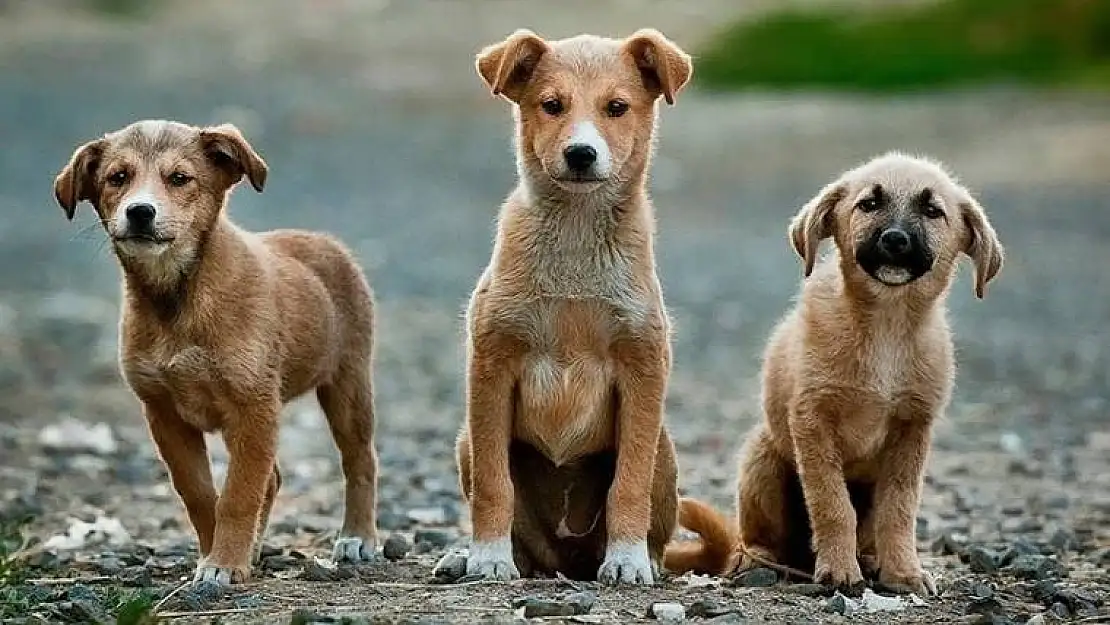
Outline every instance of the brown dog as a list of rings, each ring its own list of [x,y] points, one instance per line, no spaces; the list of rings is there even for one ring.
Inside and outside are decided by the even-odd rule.
[[[272,503],[282,481],[276,463],[279,412],[284,402],[315,389],[342,457],[347,484],[344,525],[333,552],[336,560],[372,559],[375,547],[376,464],[370,367],[372,352],[372,294],[363,274],[345,247],[326,235],[290,230],[253,234],[237,228],[224,213],[229,192],[244,176],[261,192],[268,172],[265,164],[233,125],[200,129],[169,121],[142,121],[80,146],[55,181],[55,197],[71,220],[79,201],[89,200],[107,232],[123,272],[120,360],[123,377],[141,402],[153,438],[197,534],[201,556],[195,579],[231,583],[248,579],[252,557],[257,558]],[[216,496],[203,433],[221,430],[231,460],[223,494]]]
[[[815,580],[857,590],[864,580],[857,556],[884,587],[899,591],[934,592],[933,584],[921,566],[915,545],[915,522],[933,422],[945,412],[954,382],[953,345],[943,302],[955,275],[959,253],[967,253],[975,263],[975,295],[982,298],[987,284],[1001,269],[1004,252],[985,214],[973,197],[934,162],[893,153],[869,161],[829,185],[797,214],[789,230],[794,249],[804,260],[806,281],[798,304],[774,331],[765,355],[762,398],[766,421],[751,433],[740,456],[739,536],[715,512],[698,502],[682,501],[680,522],[702,534],[702,545],[675,545],[667,559],[677,567],[717,572],[746,569],[768,561],[813,571]],[[837,252],[814,267],[820,240],[833,237]]]
[[[470,507],[473,533],[467,573],[495,579],[557,572],[607,582],[650,583],[675,524],[676,474],[673,446],[663,422],[663,403],[670,367],[669,321],[664,307],[653,255],[654,215],[645,185],[660,95],[670,104],[692,74],[689,57],[657,31],[644,29],[621,41],[585,35],[549,42],[524,29],[479,53],[476,69],[489,88],[515,104],[519,184],[502,206],[492,258],[471,297],[467,322],[467,420],[457,446],[461,487]]]

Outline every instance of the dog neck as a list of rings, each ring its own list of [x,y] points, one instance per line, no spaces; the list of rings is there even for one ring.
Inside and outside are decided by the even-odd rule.
[[[203,233],[191,248],[168,249],[157,256],[141,258],[117,254],[123,270],[124,282],[124,296],[130,305],[153,313],[154,317],[166,323],[171,323],[186,313],[200,296],[207,276],[217,271],[226,273],[232,267],[225,261],[237,241],[236,228],[221,214],[211,229]]]

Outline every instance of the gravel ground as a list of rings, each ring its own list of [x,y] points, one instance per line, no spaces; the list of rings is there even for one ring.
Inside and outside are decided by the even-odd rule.
[[[338,462],[317,407],[306,401],[289,408],[280,451],[287,482],[274,510],[265,565],[254,581],[219,597],[184,588],[160,607],[185,622],[204,622],[204,611],[222,611],[222,622],[288,622],[297,608],[325,619],[357,614],[385,622],[510,622],[544,609],[590,611],[563,619],[583,623],[647,621],[652,603],[678,602],[688,618],[724,623],[1051,622],[1110,615],[1110,435],[1105,420],[1110,401],[1110,247],[1110,172],[1110,99],[1095,95],[1034,93],[1000,87],[967,92],[870,99],[814,94],[686,94],[664,114],[653,186],[658,209],[660,273],[677,327],[667,416],[678,447],[681,490],[731,509],[737,444],[756,418],[760,346],[797,288],[801,270],[784,237],[786,220],[824,182],[858,161],[891,147],[926,152],[947,161],[981,197],[1008,250],[1007,265],[983,302],[974,301],[966,269],[950,300],[960,364],[957,394],[947,420],[939,425],[918,527],[922,554],[943,592],[925,603],[850,602],[806,586],[741,587],[703,578],[669,579],[654,588],[613,590],[555,580],[473,585],[434,584],[431,565],[466,536],[468,521],[459,499],[451,447],[461,418],[460,310],[488,255],[496,207],[513,181],[507,107],[484,94],[469,64],[474,49],[521,24],[563,35],[586,23],[570,4],[533,21],[513,2],[482,23],[457,2],[390,3],[352,39],[350,22],[274,10],[250,36],[227,36],[245,23],[245,16],[160,16],[153,27],[83,22],[65,29],[36,15],[0,26],[0,298],[0,516],[34,515],[29,533],[41,542],[30,562],[33,577],[83,577],[82,582],[0,588],[0,602],[29,597],[44,620],[93,621],[131,591],[164,598],[191,572],[196,556],[188,524],[115,366],[118,273],[87,208],[69,225],[50,198],[51,179],[78,142],[143,116],[238,123],[272,167],[266,194],[237,191],[231,214],[250,228],[301,226],[340,232],[366,267],[379,299],[377,387],[381,530],[396,560],[362,568],[333,570],[319,563],[338,524],[342,486]],[[645,22],[633,9],[648,4],[660,12],[650,22],[696,42],[729,2],[680,11],[675,4],[628,0],[600,13],[596,28],[625,33]],[[413,46],[414,28],[427,26],[435,43]],[[216,473],[226,470],[226,456],[216,443]],[[374,3],[333,3],[351,11]]]

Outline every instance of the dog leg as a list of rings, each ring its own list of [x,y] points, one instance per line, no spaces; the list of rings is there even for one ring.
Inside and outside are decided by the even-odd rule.
[[[663,421],[663,403],[668,372],[669,354],[664,341],[638,340],[619,347],[617,360],[621,367],[617,376],[618,411],[617,418],[617,466],[606,504],[607,534],[606,554],[598,573],[598,580],[607,584],[627,583],[654,584],[654,573],[647,542],[651,519],[652,485]]]
[[[787,550],[789,520],[786,497],[793,471],[773,447],[770,435],[765,425],[760,424],[748,437],[740,454],[741,458],[738,474],[738,504],[741,544],[730,559],[727,573],[734,574],[765,565],[751,556],[770,562],[780,563]]]
[[[467,385],[468,398],[467,413],[467,442],[470,453],[470,470],[459,469],[470,476],[470,492],[469,503],[472,527],[472,541],[467,563],[467,574],[495,580],[507,580],[521,577],[514,560],[511,535],[514,505],[514,488],[510,471],[509,446],[512,433],[512,369],[502,354],[511,350],[489,349],[489,345],[476,339],[469,355]],[[486,335],[485,341],[495,340]]]
[[[224,585],[246,581],[250,576],[250,564],[252,548],[276,459],[279,402],[261,400],[258,405],[240,411],[233,419],[229,419],[223,433],[229,456],[229,466],[224,488],[217,502],[215,535],[211,553],[199,563],[194,577],[194,581],[214,581]]]
[[[317,397],[326,415],[335,442],[340,451],[346,487],[343,525],[333,549],[333,560],[357,562],[374,560],[377,545],[376,526],[377,460],[374,437],[374,416],[371,380],[368,368],[359,366],[348,372],[341,372],[333,384],[318,388]]]
[[[213,482],[204,433],[181,420],[169,402],[153,401],[144,401],[144,412],[153,439],[161,457],[168,469],[173,487],[183,502],[197,537],[201,556],[205,557],[211,552],[216,522],[216,505],[218,496]]]
[[[869,579],[875,579],[878,573],[879,565],[876,553],[875,526],[875,511],[873,507],[863,510],[857,509],[857,542],[858,558],[863,575]]]
[[[817,582],[831,584],[846,593],[857,594],[862,591],[864,580],[857,558],[856,537],[856,520],[839,453],[835,446],[835,437],[824,426],[826,416],[811,410],[803,410],[791,415],[790,426],[794,444],[799,477],[812,529],[816,559],[814,577]]]
[[[267,489],[263,506],[260,516],[255,537],[252,553],[252,564],[257,565],[261,563],[261,553],[273,505],[282,483],[282,479],[280,471],[275,463]]]
[[[920,595],[936,594],[935,584],[922,567],[916,548],[915,518],[917,513],[930,440],[931,418],[915,416],[899,423],[892,435],[892,441],[884,451],[883,471],[879,476],[876,486],[874,508],[876,545],[880,572],[879,581],[882,586],[897,592],[914,592]]]
[[[666,546],[671,540],[677,525],[678,511],[677,468],[674,446],[669,434],[663,429],[659,438],[654,475],[652,482],[652,496],[651,509],[652,521],[648,535],[648,548],[654,571],[658,571],[662,566]]]

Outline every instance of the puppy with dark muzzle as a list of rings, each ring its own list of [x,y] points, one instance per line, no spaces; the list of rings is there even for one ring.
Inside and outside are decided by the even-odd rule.
[[[732,525],[706,505],[688,499],[680,502],[680,524],[701,533],[702,541],[675,545],[667,554],[674,568],[719,573],[743,570],[769,562],[812,572],[817,581],[858,592],[866,574],[875,575],[882,586],[899,591],[934,592],[932,581],[922,568],[915,545],[915,523],[933,423],[943,415],[951,396],[955,373],[952,342],[944,302],[962,252],[975,262],[975,293],[980,298],[1003,264],[1003,249],[980,204],[937,163],[892,152],[851,170],[825,188],[797,214],[790,227],[790,240],[804,262],[806,279],[797,305],[775,329],[765,353],[762,393],[765,421],[751,433],[741,454],[738,501],[739,525]],[[817,265],[818,243],[832,237],[835,251]]]
[[[324,234],[289,229],[251,234],[229,221],[225,208],[230,192],[244,177],[260,192],[269,172],[265,163],[233,125],[199,128],[173,121],[142,121],[79,146],[55,180],[54,195],[70,220],[81,200],[92,204],[124,272],[120,328],[120,361],[123,378],[141,402],[150,432],[198,537],[201,555],[195,579],[230,583],[248,579],[252,558],[257,560],[270,511],[282,480],[276,462],[279,414],[284,403],[314,390],[341,454],[347,484],[344,523],[333,554],[339,560],[368,560],[374,556],[377,457],[374,449],[371,371],[373,310],[371,290],[353,257],[340,242]],[[204,433],[221,431],[230,457],[223,492],[218,495],[211,475]]]

